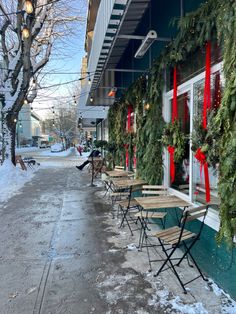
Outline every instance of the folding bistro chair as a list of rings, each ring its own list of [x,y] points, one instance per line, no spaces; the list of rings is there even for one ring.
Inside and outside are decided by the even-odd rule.
[[[156,277],[163,271],[170,269],[172,270],[183,289],[185,294],[187,293],[185,286],[200,277],[204,280],[207,280],[203,275],[198,265],[191,252],[191,250],[196,242],[200,239],[200,237],[204,224],[205,219],[208,209],[208,205],[204,205],[195,208],[193,207],[185,210],[182,217],[181,221],[181,225],[166,229],[162,231],[158,232],[154,235],[158,240],[166,257],[162,265],[158,271],[154,276]],[[183,282],[178,273],[176,266],[180,266],[183,260],[188,257],[192,260],[198,271],[199,275],[196,277],[184,283]],[[187,223],[200,218],[198,232],[194,233],[185,229]],[[183,253],[181,257],[173,257],[173,256],[177,249],[183,247]],[[149,262],[161,261],[159,260],[154,260]],[[175,265],[173,261],[179,261]],[[189,264],[190,267],[194,267],[193,266]]]
[[[145,246],[146,247],[148,246],[147,239],[148,236],[146,232],[147,230],[151,231],[151,230],[148,226],[149,224],[153,224],[153,219],[160,219],[163,228],[165,228],[165,218],[167,213],[153,210],[145,210],[145,213],[141,208],[141,211],[135,215],[138,219],[141,225],[140,231],[139,244],[138,246],[140,251],[142,250],[144,239],[146,243]],[[143,185],[142,191],[142,195],[145,197],[152,196],[159,196],[164,195],[162,196],[168,195],[168,190],[166,186],[160,185]]]
[[[129,189],[129,196],[127,200],[124,200],[118,203],[118,213],[120,212],[122,216],[121,221],[119,228],[124,227],[125,223],[126,223],[131,233],[131,235],[133,235],[133,231],[138,230],[140,229],[138,227],[134,229],[131,228],[131,224],[135,223],[137,226],[138,219],[131,216],[131,212],[132,214],[135,209],[135,213],[136,212],[140,210],[140,207],[137,201],[133,199],[132,198],[132,186],[131,186],[126,189]]]

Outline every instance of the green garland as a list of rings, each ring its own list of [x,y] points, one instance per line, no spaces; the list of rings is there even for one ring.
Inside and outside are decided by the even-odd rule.
[[[181,162],[183,159],[184,154],[187,141],[187,137],[186,136],[181,130],[181,126],[179,121],[175,119],[174,123],[167,123],[164,129],[162,138],[162,142],[165,147],[171,146],[175,147],[174,157],[174,161],[177,163]]]
[[[194,117],[193,126],[193,130],[191,138],[192,138],[192,146],[191,148],[194,153],[196,153],[197,149],[201,147],[201,150],[206,156],[207,161],[209,166],[215,168],[213,169],[218,169],[219,164],[219,160],[220,146],[219,148],[220,138],[221,134],[218,131],[215,126],[215,121],[214,119],[216,115],[216,113],[213,109],[208,116],[208,120],[207,129],[204,129],[202,125],[202,115],[198,115]]]
[[[166,48],[155,63],[150,73],[148,84],[147,88],[140,88],[141,82],[146,81],[142,78],[134,83],[124,97],[118,109],[115,104],[111,109],[109,115],[113,121],[109,121],[109,136],[114,143],[119,146],[124,142],[125,132],[124,122],[127,114],[124,103],[127,101],[133,105],[137,113],[137,132],[136,136],[138,168],[138,174],[151,183],[161,181],[163,173],[162,164],[162,147],[161,142],[163,125],[162,114],[162,102],[163,70],[187,59],[190,53],[196,51],[197,48],[203,47],[206,41],[211,40],[216,40],[223,47],[224,73],[226,84],[221,106],[213,120],[212,128],[208,129],[208,138],[211,132],[217,136],[220,166],[219,169],[219,183],[220,209],[221,224],[218,236],[219,241],[225,239],[228,243],[232,244],[233,237],[236,232],[235,228],[236,222],[235,214],[236,204],[236,70],[236,40],[236,0],[230,0],[224,1],[218,0],[208,0],[192,13],[187,14],[184,18],[180,19],[178,24],[179,32],[177,36]],[[142,103],[143,99],[147,100],[151,107],[148,113],[144,116],[142,110]]]

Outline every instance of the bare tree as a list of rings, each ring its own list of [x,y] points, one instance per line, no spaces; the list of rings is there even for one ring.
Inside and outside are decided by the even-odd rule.
[[[77,116],[76,112],[77,110],[76,106],[74,106],[66,110],[59,107],[56,109],[55,114],[54,125],[54,129],[59,136],[64,139],[64,140],[68,147],[72,140],[76,138],[77,134]]]
[[[71,12],[71,2],[60,0],[33,0],[29,1],[23,0],[19,1],[15,0],[1,0],[0,5],[0,53],[3,57],[4,62],[0,70],[0,95],[2,103],[2,122],[3,144],[3,159],[5,162],[10,161],[15,165],[15,143],[16,123],[20,109],[21,109],[27,97],[32,101],[36,97],[37,86],[36,82],[37,76],[42,68],[48,63],[54,45],[57,40],[63,42],[63,37],[68,36],[71,32],[73,22],[82,20],[78,17],[70,16]],[[32,2],[33,8],[31,13],[26,13],[26,2]]]

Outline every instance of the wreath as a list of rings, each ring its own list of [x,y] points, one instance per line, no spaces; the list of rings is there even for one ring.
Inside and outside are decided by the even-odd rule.
[[[170,148],[174,147],[174,159],[175,163],[183,162],[182,161],[185,153],[185,149],[187,141],[187,137],[186,136],[181,130],[181,126],[179,121],[177,120],[176,120],[172,123],[168,123],[164,128],[162,138],[162,142],[165,147],[169,150],[170,150]]]
[[[215,123],[216,111],[212,110],[208,115],[208,122],[207,129],[204,129],[202,125],[202,117],[200,114],[195,116],[193,123],[192,141],[192,145],[191,150],[196,154],[200,149],[202,153],[206,156],[206,160],[209,166],[217,169],[219,162],[219,148],[220,132],[217,128],[218,123]]]

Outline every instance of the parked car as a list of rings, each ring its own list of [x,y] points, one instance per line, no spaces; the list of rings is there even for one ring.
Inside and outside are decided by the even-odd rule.
[[[59,152],[63,151],[63,145],[61,143],[57,143],[51,146],[51,152]]]
[[[48,141],[41,141],[39,144],[39,148],[46,148],[50,147],[50,145]]]

